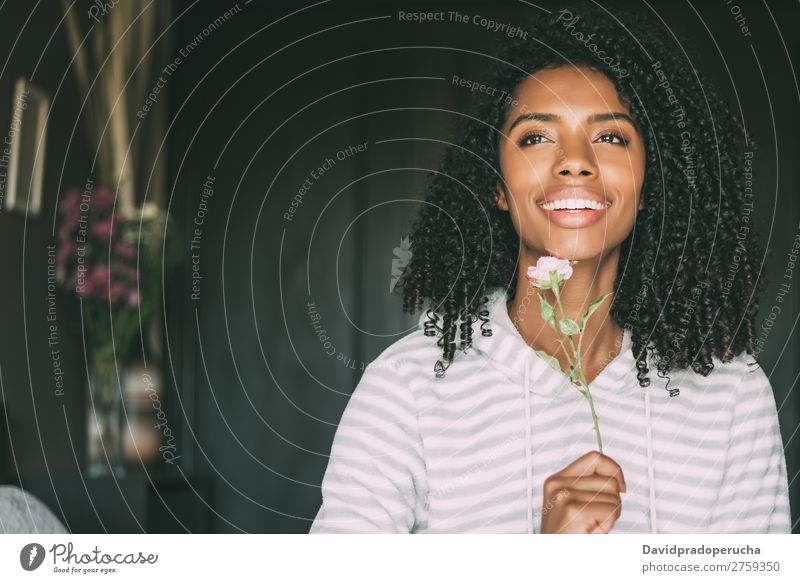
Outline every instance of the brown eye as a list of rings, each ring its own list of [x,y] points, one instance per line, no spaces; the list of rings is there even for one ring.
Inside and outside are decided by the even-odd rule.
[[[518,145],[523,146],[540,144],[548,138],[544,134],[538,133],[530,133],[525,135],[519,140]]]
[[[615,144],[620,145],[627,146],[629,142],[625,137],[620,134],[611,132],[612,133],[606,133],[602,135],[598,138],[598,141],[606,143]]]

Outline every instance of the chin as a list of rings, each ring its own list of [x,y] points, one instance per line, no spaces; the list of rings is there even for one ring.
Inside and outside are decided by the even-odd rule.
[[[577,240],[574,236],[565,238],[552,238],[543,246],[536,245],[535,248],[542,254],[549,255],[553,255],[573,261],[576,260],[584,261],[593,259],[602,258],[618,250],[620,244],[609,243],[608,240],[603,241],[602,237],[597,241],[585,241]]]

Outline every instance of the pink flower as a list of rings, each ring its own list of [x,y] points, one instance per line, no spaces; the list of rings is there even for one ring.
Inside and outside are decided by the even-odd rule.
[[[131,308],[136,308],[139,304],[139,300],[140,300],[138,291],[134,289],[129,292],[127,300],[128,304]]]
[[[115,195],[110,189],[104,186],[99,186],[92,192],[92,206],[97,212],[103,214],[112,209],[115,201]]]
[[[103,264],[98,264],[90,268],[84,282],[83,291],[84,297],[95,297],[101,299],[106,299],[109,279],[109,272],[107,266]]]
[[[80,191],[74,188],[62,194],[58,206],[60,218],[60,223],[58,233],[58,238],[63,241],[70,238],[78,224],[80,216]]]
[[[127,301],[128,293],[129,293],[124,284],[120,282],[116,281],[111,284],[110,288],[103,289],[103,299],[107,300],[110,305],[115,306],[122,301]]]
[[[62,194],[59,203],[59,211],[63,214],[68,214],[73,213],[79,210],[81,193],[79,189],[73,188]]]
[[[58,233],[59,238],[63,240],[71,237],[80,220],[80,212],[78,208],[65,211],[61,213],[61,224]]]
[[[113,218],[94,222],[90,229],[91,233],[100,244],[108,244],[114,231],[117,227]]]
[[[569,260],[550,256],[541,256],[535,266],[529,266],[527,273],[528,278],[532,285],[539,288],[549,288],[550,276],[550,272],[554,272],[558,275],[559,282],[569,279],[573,273],[573,269]]]
[[[108,267],[104,264],[100,263],[92,267],[89,274],[88,279],[93,282],[97,284],[107,284],[109,277],[109,272]]]
[[[75,225],[68,224],[68,223],[62,220],[61,224],[58,229],[56,235],[57,238],[60,242],[65,243],[73,240],[77,238],[75,234]]]
[[[122,258],[127,259],[131,259],[135,257],[136,253],[136,247],[129,243],[119,242],[114,246],[114,250],[115,254]]]
[[[79,280],[76,273],[68,280],[67,285],[68,287],[74,289],[77,296],[83,299],[86,299],[90,297],[89,291],[87,287],[85,279],[83,281],[83,285],[79,285]]]
[[[136,268],[126,263],[116,263],[112,265],[113,279],[125,279],[132,282],[138,281],[138,272]]]

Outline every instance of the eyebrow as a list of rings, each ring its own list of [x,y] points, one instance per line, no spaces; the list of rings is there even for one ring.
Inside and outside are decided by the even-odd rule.
[[[556,122],[560,121],[561,117],[555,114],[545,113],[530,112],[519,115],[511,125],[507,133],[510,133],[519,124],[525,121]],[[624,112],[609,112],[590,115],[586,120],[590,123],[595,123],[607,121],[626,121],[636,128],[637,126],[632,117]]]

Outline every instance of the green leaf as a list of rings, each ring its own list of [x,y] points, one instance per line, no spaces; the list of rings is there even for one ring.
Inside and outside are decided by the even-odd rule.
[[[570,375],[570,380],[573,382],[579,382],[580,380],[580,374],[578,370],[574,369],[573,369]]]
[[[554,310],[552,306],[539,294],[540,306],[540,312],[543,319],[555,330],[556,318]]]
[[[582,318],[581,323],[581,330],[585,329],[585,325],[589,317],[597,310],[599,306],[611,293],[608,293],[603,295],[598,299],[591,303],[587,311]]]
[[[559,322],[560,328],[562,333],[569,335],[574,335],[580,333],[580,329],[577,323],[570,319],[564,319]]]
[[[557,359],[553,357],[545,352],[540,350],[535,350],[536,354],[543,359],[555,370],[559,372],[563,372]]]

